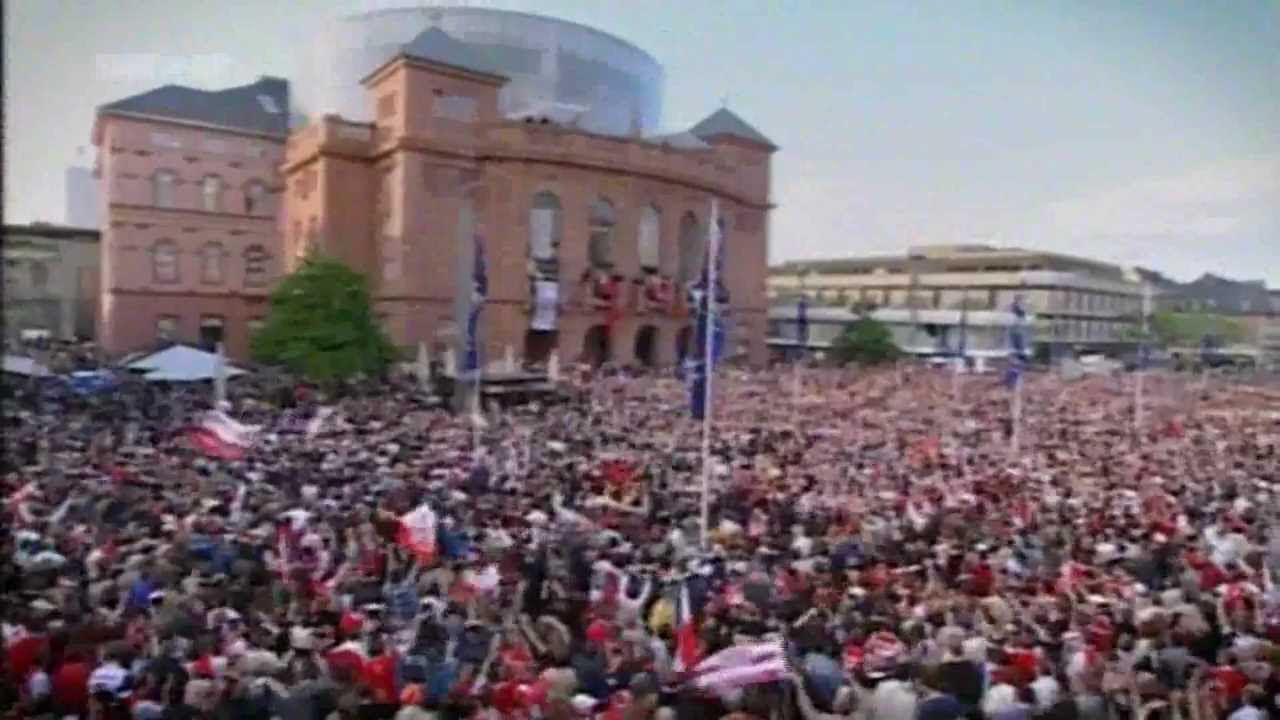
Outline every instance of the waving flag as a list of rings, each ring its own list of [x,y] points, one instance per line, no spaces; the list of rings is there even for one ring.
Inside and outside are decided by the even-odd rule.
[[[730,647],[707,658],[694,666],[690,683],[696,688],[717,693],[721,693],[747,686],[778,681],[788,675],[787,656],[782,640],[771,641]]]
[[[438,553],[437,540],[438,525],[436,516],[429,504],[424,503],[400,518],[397,540],[399,544],[410,550],[425,565],[434,561]]]
[[[471,306],[467,322],[466,351],[464,370],[475,371],[479,369],[480,365],[478,342],[478,326],[479,316],[487,296],[488,284],[483,245],[480,237],[476,236],[474,242],[474,259],[473,264]]]
[[[220,411],[211,411],[204,416],[200,424],[188,430],[187,435],[192,444],[209,456],[227,460],[237,460],[242,458],[246,452],[253,444],[259,429],[257,426],[250,426],[239,423]]]

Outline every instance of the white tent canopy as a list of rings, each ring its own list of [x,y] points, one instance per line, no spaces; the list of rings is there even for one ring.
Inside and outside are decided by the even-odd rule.
[[[32,359],[28,357],[7,354],[3,356],[3,372],[8,373],[25,376],[43,377],[51,374],[49,369]]]
[[[183,345],[175,345],[163,350],[146,355],[125,365],[128,370],[145,373],[144,379],[152,381],[189,382],[211,380],[215,377],[218,358],[216,354]],[[225,369],[227,378],[245,374],[244,370],[226,364]]]

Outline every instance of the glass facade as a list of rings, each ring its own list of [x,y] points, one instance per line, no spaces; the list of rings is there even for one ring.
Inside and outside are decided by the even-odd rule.
[[[586,26],[543,16],[482,8],[452,7],[411,7],[376,11],[342,18],[330,23],[315,41],[294,89],[297,108],[310,117],[332,112],[354,121],[371,121],[373,113],[360,80],[396,54],[401,46],[432,26],[474,47],[509,79],[499,95],[500,111],[506,115],[534,114],[570,110],[580,128],[602,134],[625,135],[637,131],[650,133],[659,129],[664,71],[654,58],[628,42]]]

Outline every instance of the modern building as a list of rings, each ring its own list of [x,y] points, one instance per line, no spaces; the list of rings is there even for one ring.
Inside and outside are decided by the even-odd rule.
[[[99,290],[99,231],[89,228],[78,228],[41,223],[26,225],[5,225],[2,251],[4,266],[3,284],[5,341],[42,337],[60,340],[94,340]]]
[[[906,255],[789,262],[770,269],[767,291],[772,305],[793,304],[802,295],[813,305],[905,311],[911,325],[925,328],[924,314],[929,311],[951,310],[946,318],[937,317],[939,331],[923,339],[915,329],[903,346],[924,351],[941,351],[954,335],[939,329],[960,325],[960,310],[1007,313],[1019,296],[1028,312],[1034,316],[1033,341],[1051,354],[1071,347],[1104,349],[1129,343],[1143,311],[1143,284],[1121,267],[1089,259],[1047,252],[985,245],[935,245],[910,248]]]
[[[338,258],[368,277],[379,314],[395,343],[408,350],[423,341],[437,351],[458,344],[476,247],[484,250],[490,291],[481,318],[482,354],[499,358],[508,346],[525,361],[542,362],[554,348],[562,359],[670,364],[691,347],[692,324],[684,298],[703,266],[713,204],[724,243],[724,276],[730,295],[732,343],[760,363],[765,359],[767,236],[772,142],[726,108],[682,132],[656,136],[663,70],[649,55],[608,34],[552,18],[472,8],[415,8],[365,14],[338,21],[315,43],[322,60],[297,87],[298,107],[290,106],[290,87],[277,78],[214,93],[171,85],[100,108],[95,133],[108,220],[103,236],[103,334],[113,352],[130,351],[161,337],[225,342],[231,355],[244,355],[252,323],[265,313],[264,296],[278,277],[314,251]],[[289,133],[288,118],[306,114],[305,123]]]
[[[870,317],[886,325],[892,334],[895,344],[906,352],[916,355],[954,356],[962,352],[966,358],[1003,358],[1009,355],[1009,331],[1018,321],[1009,310],[912,309],[883,307],[867,311]],[[775,356],[787,355],[790,350],[819,351],[829,349],[862,316],[848,307],[836,306],[807,307],[802,321],[797,303],[772,305],[769,310],[768,343]]]

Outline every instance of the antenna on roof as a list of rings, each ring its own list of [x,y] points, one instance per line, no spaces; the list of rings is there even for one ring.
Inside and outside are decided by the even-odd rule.
[[[730,97],[731,96],[727,93],[721,97],[721,109],[728,109],[729,105]]]

